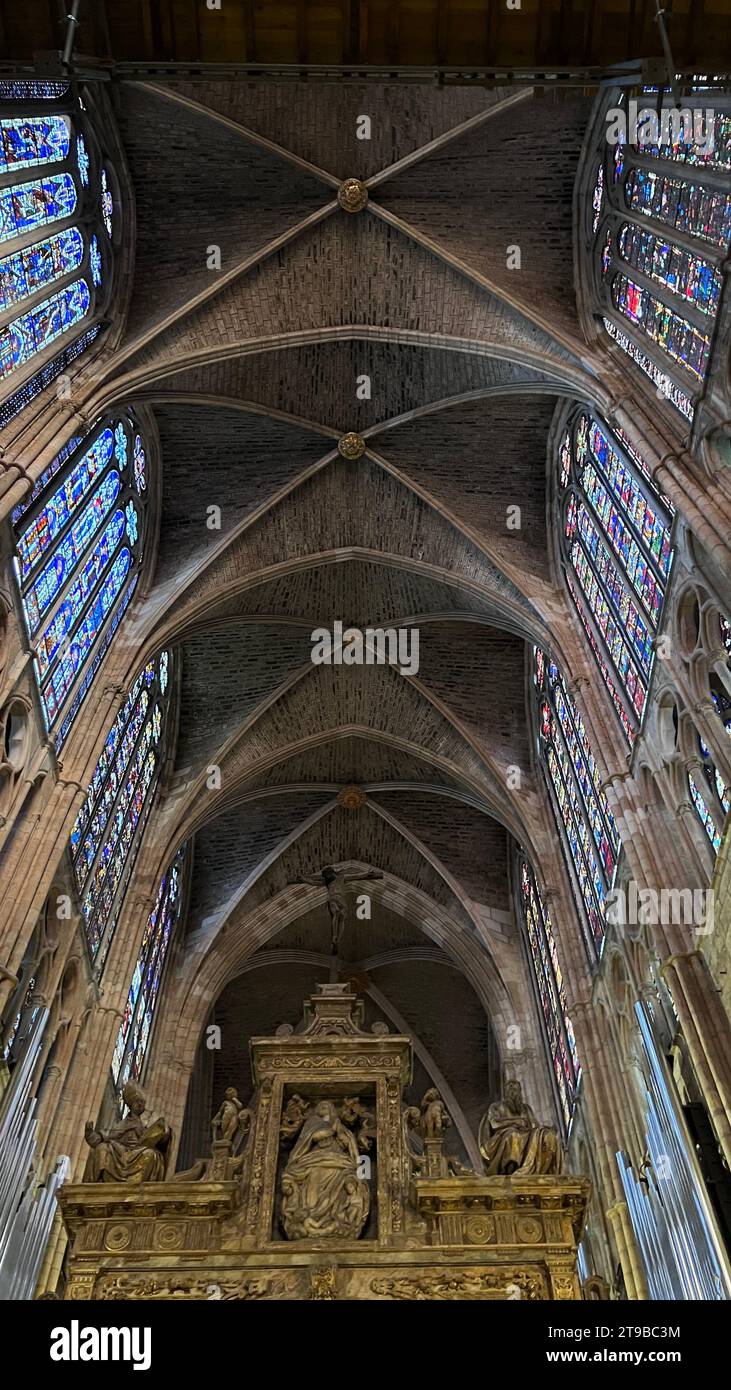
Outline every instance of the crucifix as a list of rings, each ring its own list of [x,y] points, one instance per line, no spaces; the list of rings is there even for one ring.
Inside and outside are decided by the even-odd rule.
[[[349,874],[331,865],[326,865],[316,874],[303,876],[294,883],[326,888],[328,909],[331,923],[331,952],[330,981],[334,982],[337,977],[339,943],[344,929],[347,900],[343,891],[344,885],[355,882],[362,882],[382,879],[384,874],[374,869]]]

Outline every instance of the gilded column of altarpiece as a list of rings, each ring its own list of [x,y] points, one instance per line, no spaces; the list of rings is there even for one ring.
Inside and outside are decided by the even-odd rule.
[[[412,1047],[408,1037],[362,1031],[362,1005],[345,985],[323,985],[305,1006],[304,1029],[250,1040],[255,1093],[247,1109],[246,1147],[237,1155],[229,1139],[214,1139],[211,1159],[161,1182],[100,1182],[65,1185],[59,1196],[71,1243],[66,1299],[200,1299],[204,1300],[307,1299],[578,1299],[576,1254],[589,1188],[585,1179],[555,1175],[484,1176],[470,1172],[445,1153],[437,1092],[427,1093],[429,1123],[416,1153],[403,1096],[412,1074]]]

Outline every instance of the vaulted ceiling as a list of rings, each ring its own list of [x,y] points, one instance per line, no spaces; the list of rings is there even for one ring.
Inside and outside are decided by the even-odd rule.
[[[162,484],[159,560],[134,630],[141,651],[176,646],[182,671],[175,767],[162,814],[170,841],[193,843],[193,878],[186,936],[187,987],[229,1006],[245,990],[269,997],[250,961],[272,970],[269,1027],[298,1012],[303,978],[328,969],[324,892],[295,882],[327,863],[377,867],[385,877],[372,886],[374,918],[347,928],[342,959],[372,987],[371,1006],[432,1038],[432,1069],[451,1025],[438,998],[445,970],[461,978],[466,1020],[476,998],[495,1025],[526,1014],[528,990],[511,902],[511,846],[545,846],[546,808],[531,760],[525,656],[534,640],[559,640],[565,602],[552,574],[547,527],[547,449],[556,402],[594,389],[603,369],[579,337],[572,277],[572,191],[591,100],[430,88],[264,87],[220,81],[161,88],[123,83],[117,93],[118,119],[136,199],[136,262],[126,329],[97,389],[97,405],[129,399],[151,410],[159,435]],[[420,666],[410,677],[389,666],[313,666],[311,632],[337,619],[345,625],[418,627]],[[337,205],[337,187],[350,175],[368,180],[369,205],[354,215]],[[350,430],[363,434],[367,451],[357,460],[341,456],[337,441]],[[373,110],[373,141],[356,139],[356,116]],[[366,794],[363,806],[349,808],[338,794],[355,783]],[[466,1072],[461,1107],[469,1112],[476,1078]],[[520,270],[508,270],[508,247],[520,247]],[[206,526],[210,507],[220,508],[220,530]],[[212,246],[220,248],[220,269],[207,269]],[[285,955],[297,988],[282,985]],[[512,530],[508,510],[518,505],[521,527]]]

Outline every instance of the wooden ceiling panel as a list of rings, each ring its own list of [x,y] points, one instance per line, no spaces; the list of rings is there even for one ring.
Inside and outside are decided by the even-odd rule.
[[[119,61],[290,64],[457,65],[562,66],[611,63],[660,54],[661,48],[650,0],[639,6],[636,0],[523,0],[519,9],[507,9],[503,0],[289,0],[238,0],[223,0],[220,10],[210,9],[198,0],[87,0],[82,5],[76,53]],[[670,21],[670,38],[676,65],[706,65],[713,70],[730,60],[731,24],[727,0],[675,0]],[[61,48],[64,28],[57,6],[47,0],[0,0],[0,59],[29,60],[35,52]]]

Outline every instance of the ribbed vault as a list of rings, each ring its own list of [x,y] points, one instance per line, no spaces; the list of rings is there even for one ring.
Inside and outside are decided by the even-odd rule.
[[[200,1066],[201,1029],[215,1015],[240,1039],[298,1019],[301,996],[334,968],[356,979],[373,1020],[413,1031],[421,1083],[448,1089],[466,1155],[480,1099],[494,1086],[509,1027],[521,1026],[520,1066],[534,1076],[535,1101],[549,1104],[533,1003],[512,899],[515,844],[536,856],[545,843],[545,806],[533,774],[525,657],[536,640],[560,650],[567,608],[551,562],[546,455],[556,405],[580,393],[601,404],[612,388],[604,364],[578,335],[572,281],[572,188],[588,114],[587,100],[540,101],[531,93],[415,90],[397,130],[386,89],[371,142],[356,140],[360,89],[257,88],[224,83],[120,84],[120,123],[137,201],[137,263],[125,333],[88,388],[85,412],[121,401],[146,405],[157,428],[162,480],[156,565],[127,626],[128,674],[163,645],[176,649],[180,676],[177,740],[155,830],[160,865],[184,841],[191,847],[189,903],[154,1045],[170,1068]],[[405,674],[394,665],[313,665],[311,633],[338,621],[346,627],[394,626],[419,637],[419,667]],[[331,963],[324,890],[297,882],[330,862],[382,874],[370,887],[370,917],[349,920],[338,965]],[[368,207],[351,216],[337,204],[338,185],[351,174],[367,180]],[[217,1093],[244,1064],[237,1041],[208,1074]],[[353,429],[366,441],[360,458],[341,457],[337,441]],[[339,795],[353,785],[363,794],[355,809]],[[509,250],[518,246],[522,271],[510,269]]]

